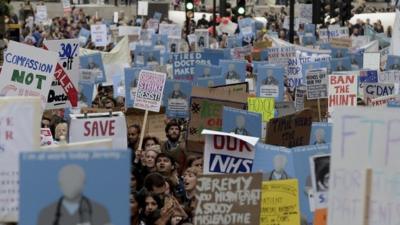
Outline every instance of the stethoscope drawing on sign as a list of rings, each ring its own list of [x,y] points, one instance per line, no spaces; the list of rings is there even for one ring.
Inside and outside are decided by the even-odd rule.
[[[80,201],[79,204],[78,213],[79,211],[79,224],[86,224],[90,225],[92,221],[91,222],[92,216],[92,205],[90,201],[87,197],[83,196],[82,196]],[[55,219],[53,223],[53,225],[59,225],[60,220],[62,216],[61,210],[62,204],[64,197],[61,197],[58,202],[57,204],[57,208],[55,214]]]

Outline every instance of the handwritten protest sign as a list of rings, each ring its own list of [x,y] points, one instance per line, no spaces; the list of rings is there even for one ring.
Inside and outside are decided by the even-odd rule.
[[[400,218],[396,212],[399,199],[398,193],[399,185],[395,180],[398,180],[400,152],[397,150],[400,130],[399,123],[399,115],[398,110],[389,108],[369,108],[341,107],[336,109],[333,118],[335,122],[333,126],[332,148],[330,174],[328,212],[328,225],[334,225],[345,224],[360,225],[369,224],[382,225],[395,224],[400,223]]]
[[[88,114],[87,118],[81,114],[75,114],[71,115],[70,132],[69,131],[70,139],[71,143],[77,142],[97,140],[111,138],[113,139],[113,149],[125,149],[127,146],[127,133],[126,126],[125,117],[123,113],[119,112],[120,113],[115,113],[110,117],[109,113],[104,113]]]
[[[328,77],[329,82],[328,95],[328,111],[331,116],[334,107],[339,106],[357,106],[357,80],[355,74],[333,74]]]
[[[58,62],[69,78],[72,83],[73,87],[77,88],[79,80],[79,39],[66,39],[62,40],[45,40],[44,43],[48,50],[58,52],[59,56],[59,60]],[[67,94],[62,86],[65,82],[66,83],[66,79],[56,79],[56,76],[52,82],[50,90],[48,95],[46,109],[58,109],[65,108],[71,105],[68,98],[68,92]],[[70,84],[65,84],[64,86],[70,86]]]
[[[207,174],[212,173],[247,173],[252,171],[252,166],[255,153],[254,145],[258,142],[258,138],[248,136],[238,135],[231,133],[220,132],[208,130],[203,130],[202,134],[206,135],[205,140],[203,173]]]
[[[211,65],[211,61],[205,58],[203,53],[201,52],[191,52],[189,53],[182,53],[172,54],[173,66],[173,78],[179,80],[193,80],[193,76],[195,73],[195,65],[198,64],[206,64]]]
[[[310,136],[312,121],[312,112],[309,108],[304,110],[287,116],[272,119],[268,122],[267,127],[267,134],[265,143],[275,145],[289,147],[301,146],[309,144]]]
[[[196,188],[199,203],[195,211],[194,224],[197,225],[219,225],[223,224],[238,225],[259,225],[259,224],[261,189],[261,180],[262,175],[259,173],[253,174],[246,173],[242,174],[207,175],[199,176]]]
[[[383,83],[400,83],[400,71],[398,70],[390,70],[386,71],[383,71],[378,73],[378,82]]]
[[[190,114],[191,119],[189,125],[189,131],[188,140],[197,141],[203,141],[204,139],[201,133],[203,129],[207,129],[219,131],[222,130],[222,123],[223,107],[227,106],[240,109],[243,109],[245,105],[244,103],[234,102],[229,102],[221,100],[214,100],[196,97],[192,97],[191,103]]]
[[[307,99],[312,99],[327,98],[328,85],[328,81],[326,68],[322,68],[324,69],[309,70],[306,75],[307,87]]]
[[[0,77],[0,96],[39,96],[42,101],[42,108],[44,109],[47,103],[47,97],[54,75],[58,58],[57,53],[37,48],[27,45],[12,41],[10,41],[7,51],[4,56],[4,62]]]
[[[39,148],[40,144],[40,123],[39,123],[41,116],[40,99],[35,97],[4,97],[0,99],[0,185],[0,222],[14,222],[18,221],[19,187],[19,172],[18,153],[24,150],[31,150]]]
[[[291,46],[292,47],[285,47],[269,48],[268,51],[268,61],[272,64],[276,64],[286,66],[288,63],[288,59],[291,58],[296,57],[296,51],[295,47]]]
[[[162,73],[155,72],[153,71],[141,70],[139,74],[138,84],[134,102],[133,107],[136,108],[155,112],[159,112],[163,96],[163,94],[166,78],[166,74]]]
[[[267,98],[255,97],[251,97],[249,98],[248,99],[248,111],[255,112],[262,114],[262,119],[264,122],[268,122],[270,119],[274,117],[274,112],[275,102],[274,98]]]
[[[331,42],[330,40],[331,47],[336,48],[351,48],[352,46],[352,39],[348,38],[331,38]]]
[[[96,47],[104,47],[108,44],[107,35],[107,28],[105,24],[98,24],[96,25],[91,25],[90,29],[91,33],[91,39],[93,43],[94,43]]]
[[[21,197],[20,206],[21,216],[19,222],[20,225],[43,224],[53,224],[53,222],[60,224],[70,224],[74,218],[82,224],[129,224],[129,216],[130,209],[129,205],[130,161],[130,151],[99,150],[95,151],[89,150],[81,151],[42,151],[28,152],[21,154],[20,158],[21,170],[20,176],[21,180]],[[75,210],[70,215],[67,207],[62,203],[67,199],[80,199]],[[108,195],[103,193],[112,193],[112,198]],[[61,210],[61,214],[56,212]]]
[[[262,184],[261,211],[260,220],[260,225],[300,225],[300,215],[298,181],[294,179],[290,179],[292,180],[264,181]]]
[[[390,96],[394,94],[395,94],[395,87],[394,83],[365,83],[363,84],[364,94],[364,99],[367,105],[371,105],[374,106],[374,103],[372,102],[372,98],[373,99],[385,96]]]

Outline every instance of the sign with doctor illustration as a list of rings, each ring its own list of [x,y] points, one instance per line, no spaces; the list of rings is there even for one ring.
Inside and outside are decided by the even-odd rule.
[[[72,225],[98,225],[129,224],[129,181],[130,151],[97,151],[51,151],[23,153],[20,157],[21,171],[20,175],[21,183],[20,218],[19,225],[61,225],[65,224]]]
[[[189,105],[192,88],[191,82],[183,80],[167,80],[165,84],[165,88],[163,98],[163,103],[166,108],[166,113],[168,117],[175,118],[188,118],[189,114]]]

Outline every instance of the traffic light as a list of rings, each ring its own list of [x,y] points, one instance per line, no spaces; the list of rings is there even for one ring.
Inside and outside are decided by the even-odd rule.
[[[194,17],[194,5],[193,0],[185,0],[185,6],[186,18],[190,20],[190,19]]]
[[[245,16],[246,12],[246,0],[237,0],[237,6],[236,8],[237,16]]]

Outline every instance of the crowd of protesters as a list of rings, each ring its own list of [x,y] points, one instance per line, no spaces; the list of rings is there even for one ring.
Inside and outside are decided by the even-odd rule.
[[[166,225],[192,224],[196,202],[195,191],[197,177],[202,173],[203,157],[195,155],[187,155],[184,137],[184,127],[181,121],[174,120],[166,120],[165,133],[167,140],[163,142],[152,136],[145,137],[143,143],[139,147],[139,137],[142,128],[136,124],[128,127],[128,146],[132,149],[131,210],[131,225],[148,224]],[[20,41],[41,48],[44,40],[77,38],[81,28],[90,29],[90,25],[102,21],[103,18],[85,14],[83,8],[73,8],[70,16],[60,16],[51,19],[51,23],[47,25],[31,23],[29,18],[35,15],[34,6],[27,0],[20,8],[17,14],[15,9],[6,20],[7,23],[21,23]],[[265,13],[264,16],[268,21],[264,28],[265,31],[277,32],[279,39],[288,40],[288,30],[284,28],[284,20],[287,15],[287,9],[283,7]],[[56,141],[65,141],[68,128],[64,120],[64,115],[62,111],[58,111],[42,118],[42,127],[49,127],[53,132]],[[118,108],[124,108],[124,101],[123,97],[114,98],[111,88],[99,86],[97,95],[93,101],[93,107],[109,109]],[[368,19],[364,21],[359,20],[354,24],[347,23],[351,36],[363,35],[365,25],[371,25],[377,33],[385,33],[391,38],[391,26],[385,30],[380,20],[372,22]],[[214,20],[208,20],[204,15],[199,21],[191,21],[191,33],[196,28],[213,28]],[[140,25],[139,20],[132,16],[120,14],[119,24],[130,25]],[[369,7],[361,6],[354,12],[376,12],[377,10]],[[227,35],[223,34],[216,40],[223,42]],[[90,41],[85,48],[96,49]],[[114,44],[110,42],[105,51],[111,50]],[[223,20],[217,17],[216,26]],[[141,21],[143,27],[147,27],[145,21]],[[303,28],[301,26],[297,32],[301,32]],[[164,23],[170,23],[167,19]],[[225,46],[222,42],[219,46]],[[261,35],[260,39],[265,37]]]

